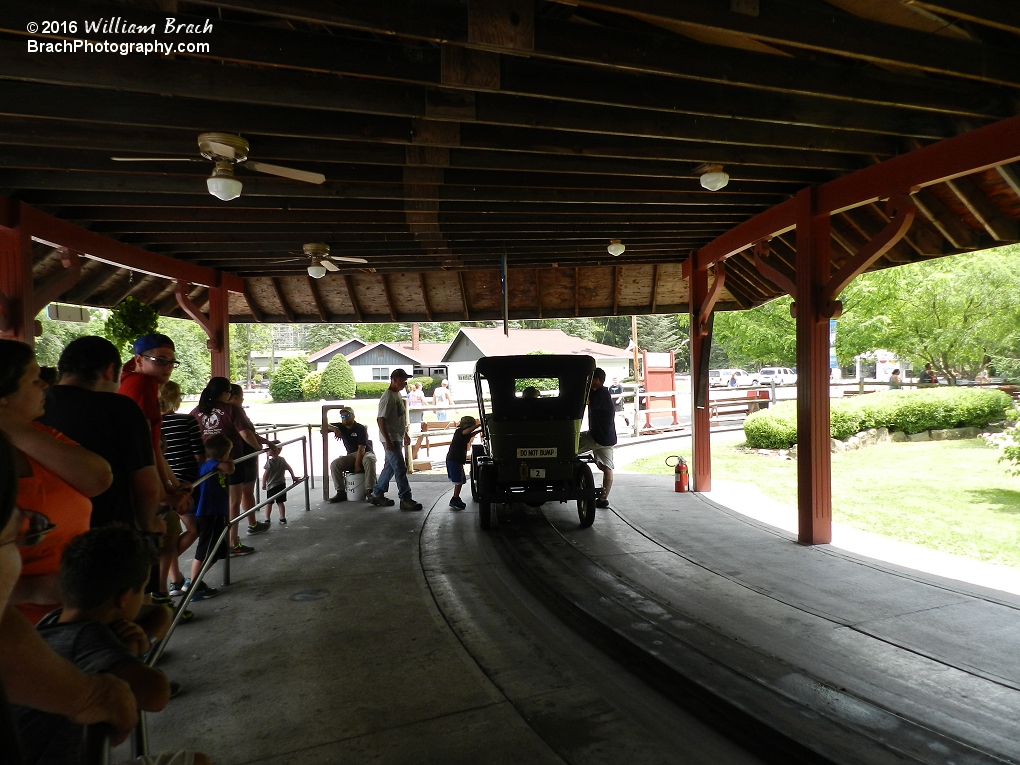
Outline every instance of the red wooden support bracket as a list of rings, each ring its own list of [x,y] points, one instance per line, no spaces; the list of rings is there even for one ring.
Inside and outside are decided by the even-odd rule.
[[[192,285],[181,282],[175,282],[175,296],[178,304],[189,317],[200,325],[208,337],[207,348],[211,351],[217,352],[222,349],[223,341],[221,333],[213,326],[213,322],[198,308],[188,295],[188,290]]]
[[[768,240],[762,240],[754,244],[754,265],[759,273],[789,295],[794,296],[796,292],[796,287],[795,283],[764,260],[770,253],[770,249]]]
[[[711,290],[707,294],[699,312],[698,319],[698,330],[701,337],[707,337],[708,333],[707,326],[708,319],[712,312],[725,285],[725,263],[719,261],[714,267],[715,277]]]
[[[82,265],[80,256],[75,252],[60,248],[63,271],[43,285],[35,290],[32,299],[32,310],[35,315],[48,304],[75,285],[80,277]]]
[[[0,290],[0,335],[9,335],[13,333],[14,327],[14,318],[13,313],[15,309],[10,299],[6,293]]]
[[[889,223],[851,258],[826,283],[820,302],[821,319],[837,318],[841,314],[842,306],[836,298],[857,276],[863,273],[876,261],[892,248],[909,231],[918,209],[909,195],[902,194],[889,198],[886,209],[890,217]]]

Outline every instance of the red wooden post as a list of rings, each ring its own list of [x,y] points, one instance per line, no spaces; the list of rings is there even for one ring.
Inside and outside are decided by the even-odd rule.
[[[211,354],[211,375],[230,378],[229,330],[228,311],[228,299],[227,288],[220,286],[210,287],[208,292],[209,306],[209,321],[212,331],[208,344]]]
[[[830,378],[828,359],[828,319],[820,314],[823,291],[829,279],[830,257],[830,229],[828,213],[817,214],[815,188],[807,188],[796,194],[796,266],[797,276],[795,300],[797,343],[798,386],[797,390],[798,458],[798,540],[804,544],[822,544],[831,542]]]
[[[4,200],[8,202],[0,212],[0,336],[34,344],[35,328],[35,315],[33,311],[32,244],[31,235],[21,218],[19,204],[13,200]]]
[[[708,274],[707,269],[697,267],[696,263],[691,263],[689,296],[691,337],[690,342],[692,410],[693,483],[692,490],[700,492],[711,492],[711,453],[708,399],[708,369],[702,362],[704,343],[711,343],[711,337],[701,337],[702,326],[700,318],[701,309],[708,295]],[[698,395],[704,385],[703,396]]]

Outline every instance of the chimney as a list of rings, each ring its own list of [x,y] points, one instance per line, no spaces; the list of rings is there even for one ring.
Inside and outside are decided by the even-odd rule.
[[[412,323],[411,334],[411,350],[415,351],[419,350],[420,340],[420,333],[419,324],[415,322],[416,323]]]

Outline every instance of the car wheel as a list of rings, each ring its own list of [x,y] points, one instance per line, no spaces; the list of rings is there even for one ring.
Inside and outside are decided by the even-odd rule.
[[[478,459],[485,455],[484,445],[476,444],[472,446],[471,462],[470,481],[471,497],[473,502],[478,502],[480,493],[478,481],[479,469]]]
[[[589,528],[595,520],[596,502],[593,477],[590,467],[582,462],[575,471],[575,484],[577,489],[581,494],[577,500],[577,509],[581,528]]]

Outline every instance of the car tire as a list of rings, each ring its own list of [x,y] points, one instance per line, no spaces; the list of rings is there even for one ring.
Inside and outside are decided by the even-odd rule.
[[[581,528],[588,528],[594,523],[596,511],[596,499],[594,487],[594,481],[591,469],[587,464],[582,463],[575,469],[575,487],[581,494],[576,501],[578,514]]]
[[[470,481],[471,498],[474,502],[478,503],[480,493],[478,481],[479,469],[479,458],[485,456],[485,450],[484,445],[476,444],[472,446],[471,462]]]

